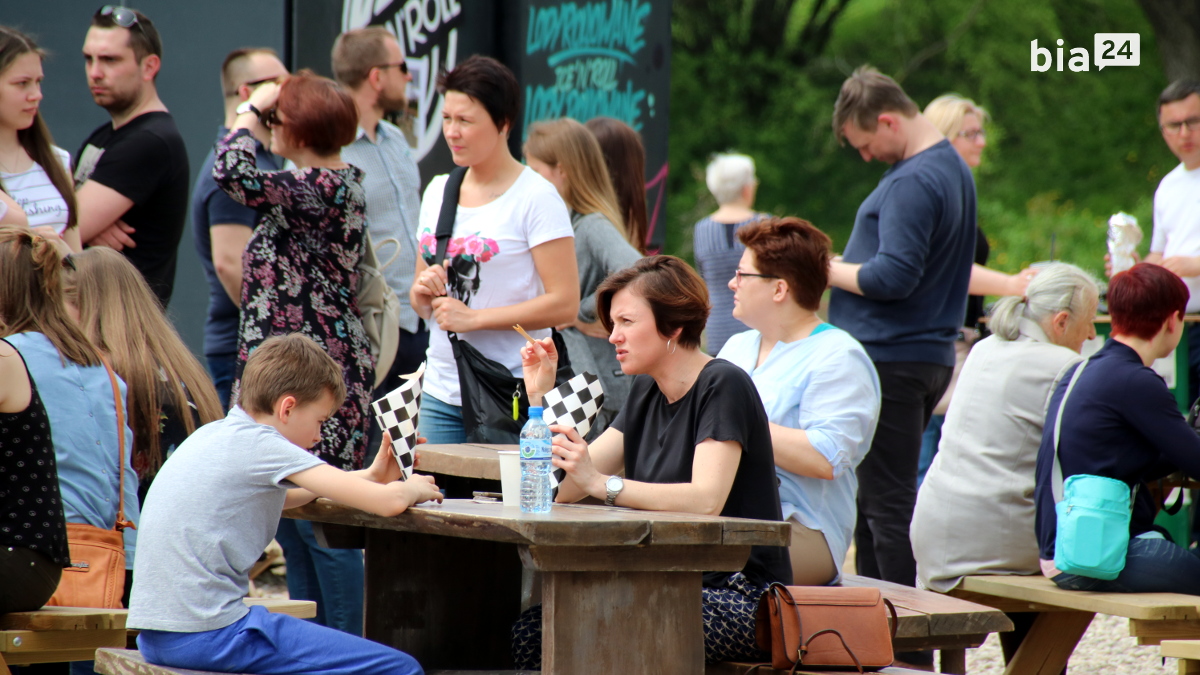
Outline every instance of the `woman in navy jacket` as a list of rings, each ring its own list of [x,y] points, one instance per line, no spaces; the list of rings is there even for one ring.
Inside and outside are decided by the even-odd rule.
[[[1149,367],[1157,359],[1169,355],[1179,343],[1189,291],[1181,279],[1161,266],[1143,263],[1112,277],[1107,300],[1112,319],[1112,337],[1099,352],[1090,357],[1063,409],[1058,451],[1064,480],[1074,474],[1094,474],[1124,481],[1131,488],[1181,469],[1190,476],[1200,476],[1200,437],[1189,427],[1161,377]],[[1037,529],[1042,571],[1062,589],[1113,592],[1180,592],[1200,595],[1200,558],[1152,529],[1156,509],[1148,489],[1137,490],[1130,526],[1130,539],[1125,567],[1117,578],[1110,581],[1059,572],[1053,565],[1057,521],[1051,485],[1055,418],[1074,369],[1062,378],[1047,411],[1036,476]]]

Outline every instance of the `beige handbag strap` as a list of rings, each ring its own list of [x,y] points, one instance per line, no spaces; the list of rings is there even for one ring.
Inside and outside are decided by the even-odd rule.
[[[119,456],[118,510],[114,530],[121,531],[127,528],[137,529],[133,523],[125,519],[123,500],[125,472],[125,425],[124,405],[121,399],[117,375],[107,360],[102,355],[100,358],[108,374],[113,392],[114,402],[117,418],[117,424]]]

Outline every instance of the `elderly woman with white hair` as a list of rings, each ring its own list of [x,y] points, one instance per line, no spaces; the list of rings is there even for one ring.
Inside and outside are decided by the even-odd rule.
[[[1040,574],[1038,543],[1035,533],[1035,470],[1047,407],[1058,383],[1079,357],[1083,342],[1095,336],[1094,323],[1099,292],[1094,277],[1072,265],[1053,262],[1031,281],[1024,297],[1004,297],[993,307],[989,324],[993,334],[975,345],[962,368],[958,388],[947,413],[939,450],[919,490],[910,530],[920,586],[944,593],[958,586],[963,577],[976,574],[1027,575]]]
[[[737,229],[768,216],[754,211],[753,206],[758,185],[753,158],[739,154],[716,154],[706,169],[706,185],[720,206],[717,210],[696,223],[693,236],[696,268],[708,287],[711,309],[705,330],[707,353],[717,355],[730,335],[748,330],[745,325],[733,317],[733,293],[727,286],[745,249],[736,236]]]

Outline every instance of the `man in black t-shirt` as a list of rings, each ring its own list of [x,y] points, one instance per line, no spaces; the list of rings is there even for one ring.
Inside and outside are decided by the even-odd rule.
[[[77,193],[81,238],[86,246],[107,246],[121,252],[138,268],[165,308],[171,296],[178,250],[188,207],[188,162],[184,143],[169,112],[156,93],[155,79],[161,66],[162,42],[153,24],[142,13],[122,7],[105,6],[94,15],[83,46],[88,83],[95,102],[108,111],[113,120],[95,130],[76,153],[74,176]]]

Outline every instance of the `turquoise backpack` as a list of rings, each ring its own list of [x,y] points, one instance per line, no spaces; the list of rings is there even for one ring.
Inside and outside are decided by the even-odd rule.
[[[1124,481],[1101,476],[1081,474],[1071,476],[1064,482],[1058,453],[1061,424],[1066,401],[1088,361],[1084,360],[1076,370],[1060,402],[1055,423],[1052,486],[1057,519],[1054,565],[1061,572],[1104,580],[1114,580],[1125,567],[1133,500],[1138,488],[1131,489]]]

